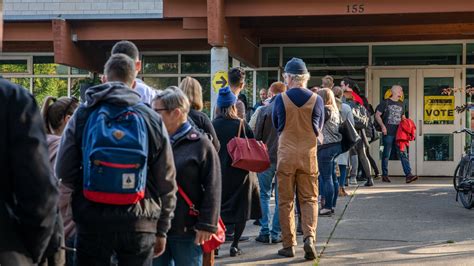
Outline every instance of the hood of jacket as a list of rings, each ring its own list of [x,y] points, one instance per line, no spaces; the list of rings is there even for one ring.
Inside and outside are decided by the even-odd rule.
[[[98,85],[87,89],[85,97],[87,102],[85,104],[87,108],[92,107],[96,105],[100,102],[104,102],[116,105],[129,106],[137,105],[140,101],[141,97],[139,93],[130,88],[125,84],[121,82],[106,82],[108,83]]]

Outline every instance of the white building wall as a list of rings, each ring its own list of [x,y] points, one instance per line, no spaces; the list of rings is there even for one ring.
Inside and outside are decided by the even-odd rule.
[[[148,18],[162,18],[163,8],[162,0],[4,0],[4,10],[5,20],[28,20],[49,19],[60,16],[67,19],[112,19],[129,18],[133,19]]]

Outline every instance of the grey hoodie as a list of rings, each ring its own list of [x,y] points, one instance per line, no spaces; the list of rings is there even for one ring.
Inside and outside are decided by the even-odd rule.
[[[62,180],[64,185],[74,190],[72,202],[73,216],[79,232],[151,232],[161,236],[165,236],[170,227],[176,203],[176,193],[177,189],[175,177],[176,173],[172,151],[167,132],[160,117],[148,107],[142,106],[139,111],[149,123],[148,125],[150,144],[149,168],[144,199],[133,205],[111,205],[95,203],[84,198],[82,191],[83,187],[82,156],[81,143],[77,143],[83,137],[80,131],[76,136],[76,131],[83,129],[88,116],[92,109],[102,103],[107,103],[122,106],[132,106],[140,103],[140,95],[121,82],[112,82],[89,88],[86,92],[86,103],[80,106],[68,123],[64,132],[58,152],[55,170],[57,177]]]

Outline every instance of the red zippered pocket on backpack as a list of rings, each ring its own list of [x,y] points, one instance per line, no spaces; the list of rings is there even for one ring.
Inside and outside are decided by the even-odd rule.
[[[107,162],[98,160],[94,160],[94,164],[97,166],[102,166],[119,169],[136,169],[140,168],[140,164],[124,164]]]

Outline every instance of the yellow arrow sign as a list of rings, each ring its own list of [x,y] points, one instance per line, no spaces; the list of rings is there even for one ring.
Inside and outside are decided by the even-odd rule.
[[[212,81],[212,85],[216,93],[222,88],[228,85],[228,76],[227,71],[219,71],[215,73],[215,74]]]

